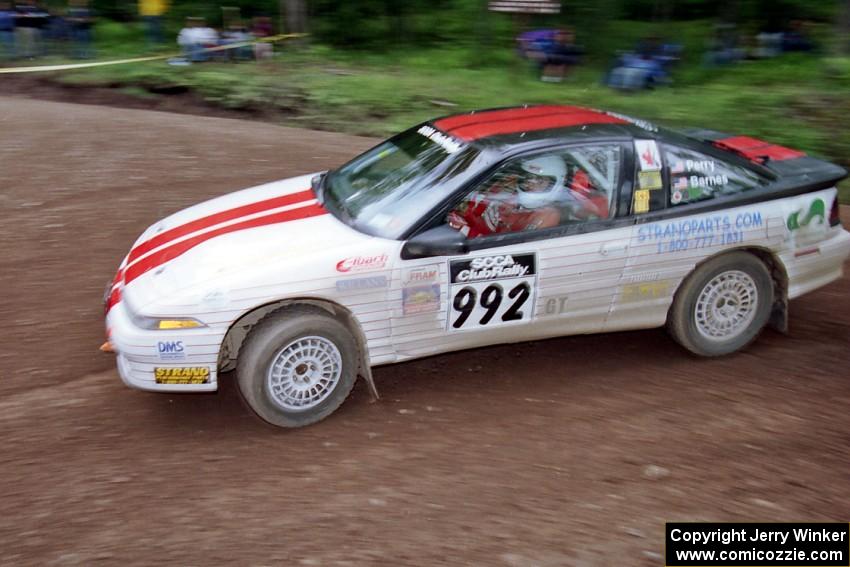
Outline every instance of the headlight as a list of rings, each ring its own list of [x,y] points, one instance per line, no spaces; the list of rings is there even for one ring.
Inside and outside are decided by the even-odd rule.
[[[140,328],[150,330],[173,330],[197,328],[207,326],[197,320],[192,318],[162,318],[134,315],[132,318],[133,324]]]

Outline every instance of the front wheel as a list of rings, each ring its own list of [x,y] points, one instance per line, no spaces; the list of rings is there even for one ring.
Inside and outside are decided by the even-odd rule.
[[[267,422],[280,427],[300,427],[314,423],[328,416],[340,406],[353,388],[357,371],[357,347],[354,339],[345,325],[320,309],[308,306],[294,306],[274,312],[262,319],[251,331],[239,353],[237,367],[237,379],[240,392],[246,402],[257,415]]]
[[[710,260],[698,268],[690,275],[677,292],[668,319],[668,329],[675,340],[691,352],[701,356],[722,356],[739,350],[754,340],[769,319],[773,303],[773,285],[771,277],[764,263],[751,254],[744,252],[733,252]]]

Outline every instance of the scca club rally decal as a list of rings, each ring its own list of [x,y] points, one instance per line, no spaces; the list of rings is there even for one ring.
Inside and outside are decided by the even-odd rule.
[[[536,286],[536,256],[532,253],[497,255],[450,261],[450,278],[448,331],[458,331],[526,322],[531,319],[534,293]]]

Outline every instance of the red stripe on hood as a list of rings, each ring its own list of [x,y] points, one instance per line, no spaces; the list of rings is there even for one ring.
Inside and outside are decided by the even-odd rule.
[[[327,212],[319,203],[311,205],[263,216],[215,229],[187,239],[161,249],[127,267],[125,271],[125,285],[147,272],[181,255],[191,249],[215,237],[234,232],[257,227],[303,219],[324,214]]]
[[[132,249],[128,258],[128,263],[150,251],[176,239],[206,228],[245,216],[316,198],[310,189],[295,193],[277,197],[241,206],[209,215],[178,226],[161,233],[140,244]]]

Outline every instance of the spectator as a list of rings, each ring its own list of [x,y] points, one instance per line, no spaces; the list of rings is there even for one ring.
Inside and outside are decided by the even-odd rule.
[[[92,58],[92,35],[91,31],[92,23],[92,12],[88,5],[88,0],[70,0],[70,6],[68,12],[68,20],[70,27],[71,35],[73,42],[73,57],[81,59]]]
[[[177,39],[178,44],[183,50],[185,57],[192,62],[202,62],[209,60],[209,54],[205,49],[218,46],[218,35],[215,30],[207,26],[203,18],[187,18],[186,25],[180,32]]]
[[[162,23],[163,17],[168,9],[168,0],[139,0],[139,13],[143,20],[147,44],[149,49],[157,47],[164,43],[164,39],[162,31]]]
[[[27,58],[32,58],[42,54],[42,31],[48,22],[49,14],[35,3],[29,2],[21,2],[16,5],[17,13],[15,34],[16,32],[16,48],[19,56]]]
[[[64,55],[67,51],[66,47],[70,36],[70,30],[64,10],[60,8],[49,15],[44,31],[44,42],[46,47],[45,51],[54,55]]]
[[[709,42],[707,51],[704,57],[704,63],[709,66],[730,64],[735,63],[743,59],[746,55],[746,50],[740,47],[738,32],[735,24],[720,23],[715,25],[713,38]]]
[[[236,21],[230,25],[221,35],[221,45],[229,45],[251,41],[252,37],[248,32],[241,22]],[[250,60],[253,56],[252,46],[248,45],[247,46],[237,47],[226,51],[227,57],[232,60]]]
[[[559,82],[563,80],[568,68],[577,65],[580,61],[582,49],[575,44],[575,35],[573,31],[569,29],[558,29],[555,34],[553,43],[545,52],[542,71],[541,80],[549,82]]]
[[[790,29],[783,34],[781,43],[782,51],[787,52],[809,52],[813,51],[815,47],[814,43],[808,36],[804,23],[798,19],[791,22]]]
[[[271,36],[273,32],[272,27],[271,19],[265,15],[260,17],[255,17],[252,21],[251,34],[254,38],[259,39]],[[264,42],[254,43],[254,53],[255,59],[259,60],[271,57],[273,53],[273,47],[271,43]]]
[[[15,57],[15,25],[16,13],[12,8],[10,2],[4,1],[0,3],[0,49],[2,49],[2,58],[7,59],[11,59]]]

